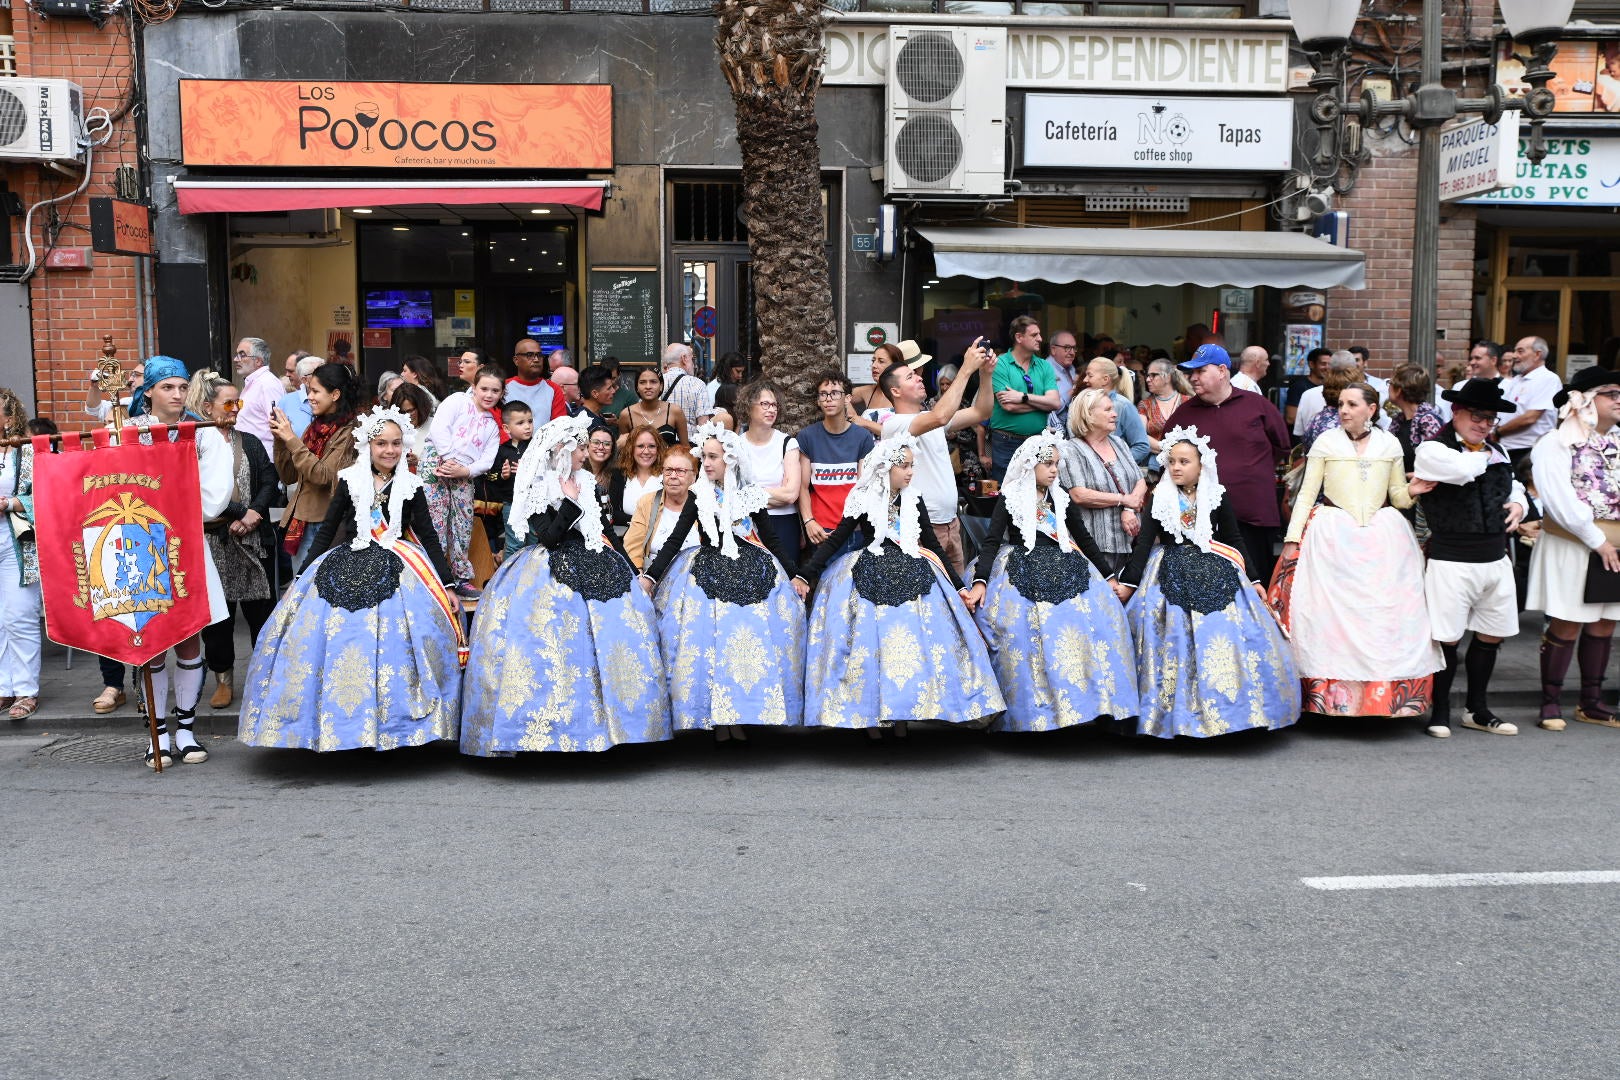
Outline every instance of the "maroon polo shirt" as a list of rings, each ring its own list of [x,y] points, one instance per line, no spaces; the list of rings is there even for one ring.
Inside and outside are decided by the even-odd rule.
[[[1261,395],[1234,387],[1228,399],[1214,406],[1193,395],[1166,420],[1166,430],[1179,426],[1196,427],[1200,434],[1207,436],[1217,456],[1217,476],[1240,523],[1273,528],[1281,525],[1276,483],[1276,464],[1290,452],[1290,437],[1279,411]]]

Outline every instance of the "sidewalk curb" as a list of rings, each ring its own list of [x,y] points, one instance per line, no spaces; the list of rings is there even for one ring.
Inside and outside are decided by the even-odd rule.
[[[119,733],[136,734],[147,731],[142,718],[132,707],[126,706],[113,713],[58,717],[41,717],[37,715],[23,722],[0,727],[0,734],[37,736],[89,733]],[[1532,712],[1538,709],[1540,701],[1539,688],[1520,686],[1491,691],[1491,705],[1500,712],[1524,710]],[[238,712],[222,712],[195,717],[195,730],[199,735],[234,736],[238,729]],[[1454,708],[1460,707],[1460,694],[1454,694]],[[1522,718],[1517,716],[1503,716],[1516,722]],[[1566,696],[1573,708],[1573,698],[1566,692]]]

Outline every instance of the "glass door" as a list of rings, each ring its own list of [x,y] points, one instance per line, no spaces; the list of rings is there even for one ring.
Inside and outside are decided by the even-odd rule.
[[[717,357],[736,350],[752,361],[757,360],[757,343],[750,259],[744,246],[739,252],[675,251],[676,273],[670,287],[671,339],[693,347],[696,372],[706,379],[712,378]]]

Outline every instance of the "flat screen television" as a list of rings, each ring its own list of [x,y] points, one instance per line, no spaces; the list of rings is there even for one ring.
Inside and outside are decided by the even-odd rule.
[[[530,317],[526,322],[525,335],[544,345],[554,345],[561,346],[566,336],[564,315],[543,315]]]
[[[428,290],[372,290],[365,293],[365,326],[369,328],[431,328],[433,324],[432,293]]]

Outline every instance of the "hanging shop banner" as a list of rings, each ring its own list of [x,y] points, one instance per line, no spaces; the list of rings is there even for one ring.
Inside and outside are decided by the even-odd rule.
[[[1452,201],[1501,188],[1511,182],[1519,144],[1519,113],[1507,112],[1496,125],[1479,118],[1464,122],[1441,131],[1441,157],[1438,191],[1441,201]]]
[[[1236,92],[1286,92],[1288,88],[1289,34],[1170,31],[1079,31],[1068,28],[1015,26],[1007,28],[1007,87],[1044,89],[1181,90]],[[824,32],[825,64],[824,85],[883,85],[888,72],[889,25],[863,22],[830,25]]]
[[[1024,100],[1024,166],[1035,167],[1284,171],[1291,167],[1294,112],[1292,100],[1262,98],[1166,97],[1078,94],[1028,94]]]
[[[1467,201],[1474,204],[1562,205],[1587,207],[1620,206],[1620,138],[1553,137],[1547,139],[1548,155],[1538,164],[1532,164],[1526,159],[1527,141],[1521,141],[1511,179],[1504,187]]]
[[[153,240],[152,211],[147,204],[111,198],[94,197],[89,200],[92,246],[95,252],[139,256],[152,256],[156,254]]]
[[[60,645],[106,656],[125,664],[140,665],[200,631],[210,620],[195,428],[183,423],[171,443],[165,427],[126,428],[122,445],[109,445],[109,432],[95,431],[95,449],[81,451],[78,439],[63,439],[61,453],[51,453],[48,438],[34,439],[35,488],[51,495],[35,502],[35,523],[47,636]],[[151,446],[137,441],[142,430],[152,433]]]
[[[181,79],[180,86],[183,161],[186,165],[259,167],[608,169],[612,167],[612,91],[609,85],[454,84],[217,80]]]

